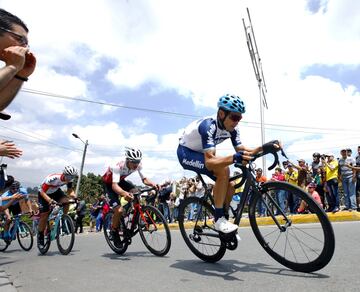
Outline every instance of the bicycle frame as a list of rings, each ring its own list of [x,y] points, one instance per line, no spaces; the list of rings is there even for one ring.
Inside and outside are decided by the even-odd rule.
[[[56,238],[58,227],[61,222],[61,218],[63,217],[64,213],[64,205],[68,204],[75,203],[74,201],[67,201],[69,202],[61,203],[57,203],[56,208],[54,207],[49,214],[47,222],[49,226],[50,224],[50,221],[54,220],[54,224],[51,225],[53,226],[50,226],[50,241],[54,240]],[[55,215],[54,212],[57,212]],[[70,230],[65,230],[68,231]]]
[[[243,192],[238,205],[237,212],[235,217],[234,224],[240,226],[240,223],[245,206],[249,199],[253,195],[261,195],[261,188],[256,181],[256,180],[251,162],[247,167],[241,167],[242,174],[230,178],[229,182],[234,180],[242,176],[245,184]],[[262,198],[262,201],[265,205],[270,215],[280,230],[285,230],[287,225],[291,223],[287,217],[283,212],[276,201],[273,198],[269,197],[264,201]],[[285,221],[285,226],[283,226],[279,223],[279,219],[275,216],[268,206],[267,199],[271,200],[271,203],[275,205],[279,211]],[[212,205],[214,206],[214,200],[212,195],[200,173],[197,173],[205,189],[205,194],[202,200],[206,200],[210,199]],[[219,234],[206,234],[207,236],[214,237],[219,237]],[[208,226],[210,229],[215,230],[214,228]],[[196,224],[199,219],[198,217],[195,224]]]
[[[126,230],[130,231],[130,234],[126,234],[127,236],[132,237],[136,235],[139,231],[138,224],[139,217],[141,217],[144,223],[148,225],[147,221],[141,207],[139,197],[142,193],[137,193],[132,195],[134,195],[134,200],[132,203],[133,211],[133,215],[131,219],[131,222],[130,229],[125,228],[127,229]],[[153,225],[156,226],[155,222],[151,216],[148,216],[148,217]],[[125,220],[123,216],[121,220]],[[125,226],[125,221],[124,224]]]
[[[11,241],[16,240],[16,234],[19,228],[20,228],[21,216],[25,215],[23,214],[17,214],[11,218],[11,222],[9,226],[10,236],[10,238],[9,238]],[[4,228],[6,220],[4,217],[3,225],[2,227]]]
[[[55,239],[56,237],[56,232],[61,219],[64,213],[63,211],[63,207],[61,206],[59,206],[57,210],[58,213],[55,216],[53,213],[56,209],[54,208],[49,215],[48,220],[49,225],[50,223],[51,222],[49,221],[54,220],[54,224],[50,227],[50,239],[51,241]]]

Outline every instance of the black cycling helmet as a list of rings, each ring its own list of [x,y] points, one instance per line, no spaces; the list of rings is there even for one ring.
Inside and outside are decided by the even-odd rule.
[[[10,189],[13,190],[18,191],[20,188],[20,182],[19,181],[15,181],[10,185]]]
[[[314,159],[315,157],[320,158],[321,155],[319,154],[321,153],[315,152],[313,154]]]

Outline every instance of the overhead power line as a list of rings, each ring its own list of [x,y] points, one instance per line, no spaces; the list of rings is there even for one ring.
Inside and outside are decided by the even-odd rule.
[[[119,104],[111,103],[100,101],[96,101],[83,98],[72,97],[63,95],[36,90],[24,88],[22,88],[21,91],[32,94],[44,96],[54,98],[58,98],[67,100],[72,101],[76,101],[88,103],[125,109],[155,113],[174,116],[186,118],[197,119],[203,116],[175,112],[158,110],[138,107],[127,106]],[[356,133],[360,133],[360,130],[339,128],[331,128],[311,127],[292,125],[275,124],[267,123],[266,122],[265,127],[269,129],[282,131],[297,132],[319,134],[325,134],[322,132],[314,132],[314,130],[322,131],[341,132]],[[241,125],[248,127],[255,127],[259,128],[262,123],[249,121],[244,121]],[[304,131],[300,129],[304,129],[313,130],[310,132]],[[268,128],[273,127],[275,128]]]

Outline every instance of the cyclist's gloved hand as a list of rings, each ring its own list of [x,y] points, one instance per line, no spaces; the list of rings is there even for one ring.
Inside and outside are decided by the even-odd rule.
[[[134,197],[131,193],[128,193],[124,196],[125,200],[130,201],[132,201]]]
[[[244,153],[243,151],[238,151],[240,152],[236,152],[233,156],[233,162],[235,163],[237,163],[241,164],[242,163],[244,159],[243,157]]]
[[[263,152],[264,154],[277,152],[277,151],[281,149],[281,145],[279,140],[272,140],[262,145]]]

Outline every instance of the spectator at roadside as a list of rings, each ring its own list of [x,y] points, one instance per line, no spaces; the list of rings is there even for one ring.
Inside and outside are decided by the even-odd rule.
[[[104,195],[100,195],[97,201],[92,205],[91,210],[91,217],[92,215],[95,219],[96,225],[96,232],[100,232],[102,228],[103,223],[102,212],[103,206],[105,203],[105,197]]]
[[[347,149],[344,148],[340,151],[341,157],[338,162],[339,166],[339,179],[341,180],[344,193],[345,201],[345,208],[342,210],[355,211],[356,209],[356,184],[354,174],[352,168],[348,166],[354,166],[356,163],[355,159],[347,155]]]
[[[38,223],[39,223],[40,215],[39,206],[37,202],[33,199],[32,198],[31,203],[32,209],[34,213],[32,217],[31,216],[32,222],[32,230],[34,235],[37,235]]]
[[[192,178],[188,180],[188,190],[187,188],[188,195],[189,197],[193,197],[195,196],[196,188],[196,183],[194,178]],[[194,212],[195,212],[196,204],[194,203],[193,202],[190,206],[190,210],[188,214],[188,218],[187,219],[191,221],[193,220]]]
[[[316,188],[316,184],[314,183],[310,183],[307,187],[308,192],[314,200],[318,203],[321,208],[323,208],[323,207],[320,196],[319,195],[316,191],[315,188]],[[306,213],[308,208],[308,206],[305,201],[302,200],[300,205],[297,211],[299,212],[297,213]]]
[[[285,180],[289,183],[296,186],[298,185],[298,171],[292,166],[294,165],[290,163],[289,162],[287,166],[287,170],[285,173]],[[293,214],[297,212],[297,206],[301,203],[296,200],[298,200],[297,196],[293,196],[293,195],[290,191],[287,195],[287,200],[289,211],[292,215]]]
[[[161,187],[159,193],[159,198],[158,196],[159,202],[159,209],[160,211],[164,216],[167,221],[171,223],[170,211],[169,207],[168,202],[172,193],[172,185],[170,181],[166,181]]]
[[[84,200],[81,200],[78,204],[76,210],[76,219],[75,228],[75,232],[76,234],[79,228],[79,233],[83,233],[83,220],[86,214],[86,204]]]
[[[0,8],[0,60],[4,62],[5,66],[0,69],[0,111],[4,110],[14,99],[21,87],[23,83],[27,81],[29,76],[34,72],[36,64],[36,59],[28,45],[28,28],[20,18]]]
[[[347,157],[351,157],[352,155],[352,150],[349,148],[345,149],[346,151]]]
[[[277,202],[282,211],[285,212],[286,204],[286,200],[287,194],[285,190],[283,189],[278,189],[280,190],[276,190],[275,195]],[[281,168],[280,167],[276,167],[278,168],[275,168],[275,172],[272,176],[271,181],[285,181],[285,176],[283,173]],[[277,211],[275,215],[279,215],[279,211],[278,213]]]
[[[334,159],[334,154],[329,154],[321,156],[321,160],[324,165],[324,167],[326,175],[326,183],[329,191],[327,200],[328,204],[328,208],[325,212],[332,212],[334,213],[339,211],[339,207],[338,184],[338,163],[336,159]]]
[[[261,168],[257,168],[256,171],[256,181],[261,184],[262,183],[266,182],[267,180],[266,176],[263,176],[263,170]],[[258,212],[260,217],[264,217],[265,215],[265,207],[263,202],[261,201],[263,200],[258,200],[257,205]]]
[[[307,176],[310,172],[306,164],[306,161],[303,159],[299,159],[298,161],[298,165],[294,164],[293,163],[289,161],[289,165],[290,164],[295,168],[296,168],[298,172],[297,185],[301,188],[305,190],[306,190]]]
[[[174,206],[173,210],[171,214],[172,222],[177,222],[178,220],[178,215],[180,203],[180,198],[174,194],[173,193],[172,198],[174,201]]]
[[[90,215],[89,228],[89,232],[93,232],[96,224],[96,218],[97,217],[93,216],[93,204],[88,204],[88,208],[90,211]]]
[[[2,156],[7,157],[12,159],[20,157],[22,154],[22,150],[18,149],[15,144],[11,141],[0,141],[0,156]]]
[[[356,177],[356,194],[357,210],[360,211],[360,171],[355,171]],[[358,151],[358,155],[356,157],[356,166],[359,167],[360,167],[360,146],[358,146],[357,151]]]
[[[325,174],[322,162],[320,160],[321,155],[317,152],[316,152],[314,153],[313,154],[313,161],[311,165],[312,175],[313,179],[316,184],[316,190],[319,195],[321,199],[322,204],[325,209],[325,178],[324,180]]]

